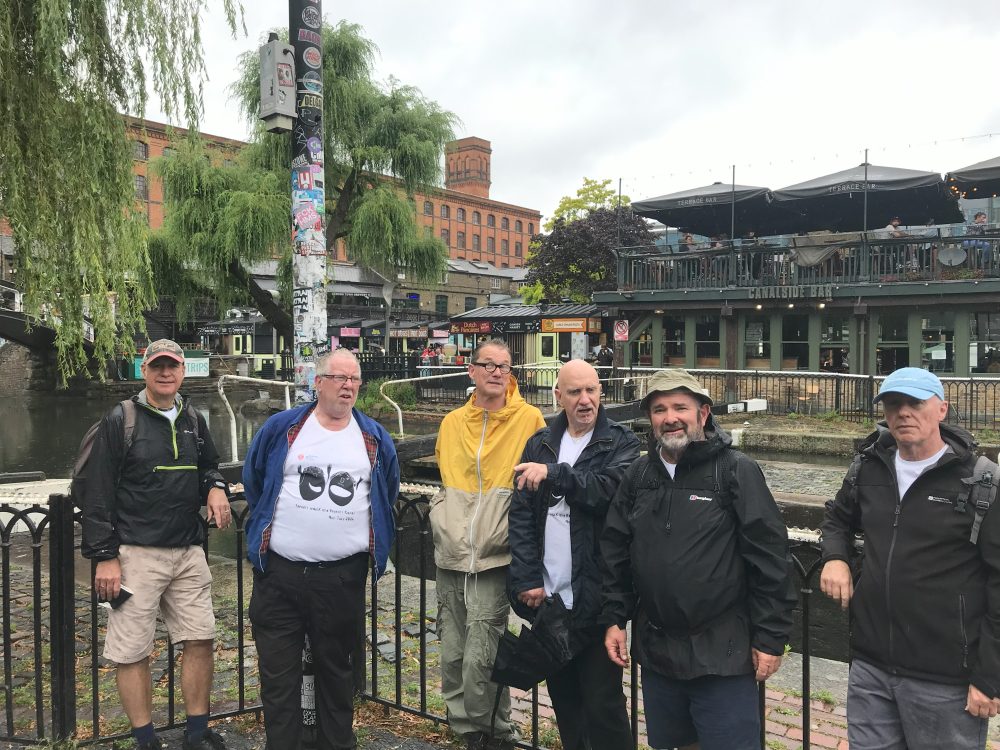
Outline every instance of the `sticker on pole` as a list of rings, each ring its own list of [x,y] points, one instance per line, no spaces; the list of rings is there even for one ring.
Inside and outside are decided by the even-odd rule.
[[[629,324],[628,320],[617,320],[614,325],[614,341],[628,341],[629,337]]]

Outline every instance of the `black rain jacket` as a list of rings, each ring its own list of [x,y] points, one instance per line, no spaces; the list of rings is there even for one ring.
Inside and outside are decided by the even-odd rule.
[[[731,447],[731,438],[709,418],[704,440],[691,442],[683,453],[672,480],[654,447],[628,470],[608,512],[601,543],[604,572],[602,624],[623,627],[633,619],[633,655],[640,664],[666,676],[686,680],[708,675],[731,676],[753,672],[751,647],[772,655],[782,655],[792,627],[792,610],[796,602],[785,524],[757,463]]]
[[[900,501],[895,466],[896,442],[883,425],[863,441],[855,492],[846,479],[836,497],[827,503],[822,532],[823,560],[849,560],[855,533],[864,532],[863,562],[851,602],[851,643],[853,654],[890,673],[947,684],[973,684],[990,698],[1000,696],[1000,513],[995,508],[986,514],[976,546],[969,541],[975,510],[971,502],[959,513],[955,501],[964,488],[961,479],[973,476],[976,458],[974,437],[958,427],[941,424],[941,435],[950,450],[934,465],[917,478]]]
[[[514,612],[531,622],[536,611],[519,600],[517,594],[543,586],[543,570],[545,529],[550,501],[564,495],[570,510],[573,606],[570,622],[574,629],[596,628],[600,608],[600,591],[599,540],[608,508],[626,468],[639,458],[639,439],[630,429],[608,419],[602,405],[598,412],[593,435],[573,466],[558,461],[561,440],[568,427],[567,417],[563,412],[548,426],[535,433],[527,443],[520,462],[547,463],[548,477],[537,491],[514,489],[509,514],[509,535],[512,558],[509,569],[508,592]]]
[[[88,477],[84,496],[81,500],[83,533],[81,549],[83,556],[100,561],[117,557],[119,545],[178,547],[203,544],[204,538],[203,522],[199,512],[215,482],[224,481],[218,470],[218,455],[203,416],[182,399],[174,422],[136,396],[136,420],[130,448],[123,461],[124,439],[124,415],[121,405],[117,405],[102,419],[87,466]],[[191,419],[198,419],[197,441]]]

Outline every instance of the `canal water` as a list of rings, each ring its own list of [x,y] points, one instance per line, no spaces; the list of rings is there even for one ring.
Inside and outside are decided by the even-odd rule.
[[[47,393],[26,395],[19,397],[0,397],[0,473],[42,471],[50,478],[69,478],[81,439],[87,429],[119,401],[120,397],[110,394],[102,398],[86,398],[79,395]],[[221,460],[230,461],[231,455],[230,417],[221,399],[215,393],[199,393],[190,400],[205,416]],[[237,411],[237,439],[238,455],[242,460],[253,437],[269,415],[260,413],[241,413]],[[437,422],[419,422],[408,419],[404,424],[407,434],[418,434],[436,431]],[[391,432],[398,429],[395,419],[384,419],[383,423]],[[228,394],[236,410],[240,402],[238,398]]]

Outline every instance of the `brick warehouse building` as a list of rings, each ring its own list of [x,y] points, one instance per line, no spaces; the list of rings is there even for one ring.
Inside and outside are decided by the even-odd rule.
[[[490,199],[492,149],[489,141],[475,137],[467,137],[448,143],[446,149],[445,188],[425,193],[415,193],[414,201],[419,223],[428,235],[438,237],[448,246],[450,259],[486,262],[498,268],[523,268],[531,237],[540,230],[541,213],[537,210]],[[339,242],[330,260],[347,260],[344,244]]]

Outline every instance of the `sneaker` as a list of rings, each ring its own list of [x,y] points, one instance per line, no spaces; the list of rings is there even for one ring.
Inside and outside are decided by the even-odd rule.
[[[157,737],[151,741],[146,743],[138,744],[137,742],[136,746],[137,750],[162,750],[162,744],[159,738]]]
[[[466,750],[484,750],[487,746],[488,735],[482,732],[470,732],[462,735],[465,745]]]
[[[196,742],[191,742],[186,735],[183,741],[183,750],[226,750],[225,742],[222,736],[209,727],[203,735],[200,741]]]

